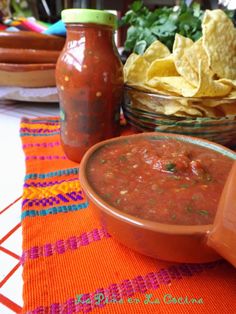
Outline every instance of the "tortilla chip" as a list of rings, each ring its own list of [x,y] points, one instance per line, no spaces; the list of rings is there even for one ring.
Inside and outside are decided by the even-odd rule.
[[[170,55],[170,52],[168,48],[163,44],[160,41],[156,40],[149,46],[143,55],[143,56],[147,62],[151,63],[157,59],[165,58],[166,57]]]
[[[183,91],[182,95],[186,97],[218,97],[225,96],[230,93],[231,89],[232,91],[232,86],[224,84],[219,81],[213,80],[209,74],[204,72],[204,69],[200,60],[199,65],[199,82],[198,86],[195,90],[187,88],[183,89]]]
[[[233,23],[222,10],[206,10],[203,20],[202,24],[203,34],[203,44],[209,57],[211,69],[217,74],[219,78],[226,78],[234,80],[236,79],[236,30],[234,27]]]
[[[188,106],[186,99],[178,100],[162,99],[158,99],[146,96],[147,95],[142,95],[138,97],[137,98],[134,94],[131,98],[132,106],[135,108],[143,110],[150,111],[154,113],[169,115],[173,115],[184,116],[188,115],[191,116],[201,116],[203,115],[201,111],[196,108],[195,108]],[[181,115],[177,114],[181,112],[182,113]]]
[[[129,75],[130,69],[132,65],[139,56],[140,55],[138,55],[134,53],[133,53],[131,54],[130,54],[126,61],[126,62],[123,68],[124,76],[124,80],[126,83],[127,79],[128,75]]]
[[[227,95],[227,98],[232,99],[236,99],[236,90],[232,90],[230,93],[230,94]]]
[[[136,56],[138,57],[134,56],[131,58],[128,63],[128,68],[127,65],[124,73],[125,75],[124,81],[127,82],[141,83],[145,82],[147,78],[146,75],[149,65],[149,63],[140,55]]]
[[[205,13],[202,26],[203,28],[203,37],[195,42],[176,33],[173,49],[173,54],[171,54],[168,48],[158,40],[152,43],[143,55],[131,54],[124,65],[124,71],[125,83],[130,86],[149,93],[165,95],[183,96],[183,100],[187,102],[187,106],[179,103],[175,109],[172,100],[177,101],[179,99],[168,99],[171,103],[170,107],[163,109],[160,104],[153,100],[150,101],[157,106],[159,111],[168,114],[175,111],[174,115],[186,113],[187,116],[195,115],[198,111],[199,116],[204,116],[215,117],[224,115],[224,112],[234,112],[234,107],[225,106],[227,99],[236,99],[236,31],[231,20],[226,15],[223,11],[219,10],[207,11]],[[188,109],[184,110],[182,105],[191,109],[188,113]],[[151,99],[152,96],[145,94]],[[143,93],[139,93],[140,98]],[[204,103],[200,98],[204,98]]]
[[[185,54],[188,61],[193,70],[198,73],[199,67],[199,60],[201,60],[202,65],[203,69],[206,73],[210,73],[209,74],[212,78],[214,74],[213,72],[210,68],[210,61],[205,49],[203,46],[203,39],[201,38],[195,42],[190,48],[186,49]]]
[[[135,88],[140,91],[144,91],[148,93],[158,94],[165,95],[170,95],[177,96],[180,95],[174,92],[171,92],[164,89],[159,88],[158,90],[149,86],[144,83],[129,83],[128,86]]]
[[[191,39],[187,38],[184,37],[176,33],[173,48],[173,52],[174,62],[177,70],[180,75],[193,86],[197,87],[199,83],[199,78],[198,73],[194,70],[185,53],[188,48],[192,47],[193,43]]]
[[[158,90],[160,89],[165,90],[169,92],[173,92],[179,95],[183,95],[184,91],[187,90],[192,91],[192,94],[195,90],[195,87],[194,87],[187,82],[184,78],[180,76],[176,76],[172,77],[171,76],[169,77],[156,77],[148,81],[147,81],[146,85],[147,85]]]
[[[232,80],[223,78],[224,79],[219,79],[218,81],[227,85],[229,85],[234,89],[236,89],[236,80]]]
[[[223,116],[222,111],[218,109],[220,108],[214,107],[210,107],[205,105],[205,101],[204,100],[204,105],[201,103],[197,104],[194,102],[193,104],[189,104],[191,107],[196,108],[202,112],[203,114],[203,116],[213,118],[219,117]]]
[[[172,55],[162,59],[158,59],[152,62],[147,72],[147,79],[149,80],[153,78],[154,77],[173,76],[177,76],[179,75],[176,69]]]

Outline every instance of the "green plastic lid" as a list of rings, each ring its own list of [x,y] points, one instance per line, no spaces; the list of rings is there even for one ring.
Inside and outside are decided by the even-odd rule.
[[[65,23],[90,23],[101,24],[113,27],[113,29],[116,25],[117,19],[115,15],[106,11],[101,10],[87,9],[66,9],[61,12],[62,21]]]

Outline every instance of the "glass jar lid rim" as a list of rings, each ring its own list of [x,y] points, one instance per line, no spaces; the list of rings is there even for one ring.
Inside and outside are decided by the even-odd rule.
[[[116,27],[117,18],[115,15],[107,11],[102,10],[88,9],[66,9],[61,12],[62,21],[65,23],[91,23],[107,25],[112,27]]]

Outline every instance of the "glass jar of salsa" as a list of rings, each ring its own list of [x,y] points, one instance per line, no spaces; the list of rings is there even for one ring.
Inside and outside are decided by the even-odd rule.
[[[57,62],[56,69],[56,82],[59,96],[60,106],[61,143],[65,153],[69,159],[79,163],[86,150],[94,144],[102,140],[120,135],[119,128],[120,108],[123,92],[123,71],[122,66],[114,40],[113,36],[116,20],[116,16],[110,13],[100,10],[82,9],[67,9],[62,12],[62,19],[66,25],[67,31],[67,35],[66,42]]]

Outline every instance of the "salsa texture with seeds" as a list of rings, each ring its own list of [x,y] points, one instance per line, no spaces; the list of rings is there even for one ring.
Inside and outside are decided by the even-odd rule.
[[[221,193],[228,174],[232,166],[233,160],[219,153],[197,145],[172,139],[149,138],[142,139],[124,139],[118,143],[108,144],[96,151],[89,160],[88,167],[88,176],[90,184],[99,196],[109,204],[127,214],[144,219],[157,222],[181,225],[201,225],[213,223]]]

